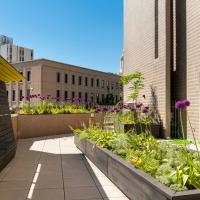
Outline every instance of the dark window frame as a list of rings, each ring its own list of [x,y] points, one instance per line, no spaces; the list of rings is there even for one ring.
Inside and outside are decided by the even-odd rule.
[[[155,0],[155,20],[154,18],[155,24],[155,58],[156,60],[159,56],[159,17],[158,19],[159,11],[159,1],[157,0]]]

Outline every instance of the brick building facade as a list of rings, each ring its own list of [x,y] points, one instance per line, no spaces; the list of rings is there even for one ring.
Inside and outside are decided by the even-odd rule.
[[[145,87],[141,95],[145,94],[147,98],[145,99],[146,103],[152,103],[156,106],[157,114],[163,126],[163,133],[165,137],[177,137],[179,130],[178,117],[174,107],[175,102],[180,99],[188,99],[192,102],[188,110],[189,112],[183,116],[186,122],[187,116],[190,116],[194,129],[195,128],[197,136],[200,140],[200,107],[198,106],[200,101],[200,69],[199,65],[200,55],[200,30],[199,26],[200,20],[200,5],[198,0],[124,0],[124,40],[123,63],[123,74],[126,75],[140,70],[144,75],[145,79],[144,83]],[[192,139],[190,127],[185,123],[185,129],[187,132],[187,137]],[[128,95],[128,87],[124,87],[124,100],[127,101]]]

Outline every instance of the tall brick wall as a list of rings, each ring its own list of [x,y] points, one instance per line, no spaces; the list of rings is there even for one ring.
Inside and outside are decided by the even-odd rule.
[[[187,0],[186,2],[187,8],[186,13],[187,11],[187,64],[187,98],[191,100],[191,105],[188,111],[189,116],[191,120],[192,124],[195,129],[196,133],[196,135],[200,140],[200,115],[199,117],[200,109],[200,4],[199,0]],[[188,138],[192,138],[191,130],[188,124]]]
[[[146,96],[145,102],[150,104],[152,97],[152,92],[151,87],[153,87],[155,92],[153,96],[157,98],[158,103],[157,108],[159,116],[160,115],[164,128],[165,132],[165,136],[170,136],[170,49],[170,43],[169,39],[170,35],[170,11],[169,13],[170,5],[170,1],[166,0],[159,0],[158,7],[158,13],[159,17],[158,26],[159,47],[158,49],[159,57],[155,60],[155,0],[124,0],[124,61],[123,76],[134,72],[137,70],[141,71],[144,74],[145,80],[144,82],[145,86],[144,90],[140,94],[140,98],[144,93]],[[124,101],[127,102],[129,93],[128,87],[124,87]]]
[[[0,83],[0,170],[11,160],[15,153],[16,147],[16,142],[14,138],[13,131],[11,123],[11,120],[9,112],[8,102],[7,95],[6,91],[5,86],[6,85],[1,82]]]

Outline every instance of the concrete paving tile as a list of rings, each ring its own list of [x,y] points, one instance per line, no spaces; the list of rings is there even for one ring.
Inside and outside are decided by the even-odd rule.
[[[27,190],[29,189],[31,185],[31,181],[21,180],[13,180],[9,181],[1,181],[0,184],[0,193],[1,195],[1,191],[4,190],[23,190],[21,189]]]
[[[71,199],[76,200],[87,200],[100,199],[102,198],[97,188],[95,187],[74,187],[70,188],[65,188],[65,194],[68,199],[73,200]]]
[[[35,184],[35,188],[38,189],[52,189],[56,188],[59,189],[63,188],[63,182],[62,178],[59,178],[55,177],[57,178],[47,177],[38,177],[38,179]]]
[[[4,191],[0,191],[0,198],[3,200],[26,200],[27,194],[28,194],[28,190],[2,190]]]
[[[8,180],[6,181],[11,180],[25,180],[29,181],[32,180],[35,173],[35,168],[34,170],[30,168],[12,168],[6,175],[3,179],[4,181]]]
[[[63,169],[63,177],[65,178],[80,177],[81,178],[83,176],[89,176],[90,177],[91,176],[87,169],[83,169],[85,168],[81,169],[73,169],[67,170],[69,169]]]
[[[44,189],[40,190],[37,189],[33,191],[33,195],[31,199],[32,200],[64,200],[64,191],[61,189]]]
[[[96,187],[95,183],[92,178],[88,176],[84,177],[77,177],[79,176],[71,178],[64,179],[64,185],[65,189],[67,187],[76,187],[87,186],[91,186]]]

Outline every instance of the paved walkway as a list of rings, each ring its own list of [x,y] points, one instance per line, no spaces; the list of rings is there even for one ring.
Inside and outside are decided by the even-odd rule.
[[[0,199],[3,200],[75,200],[127,200],[123,193],[108,179],[103,175],[99,169],[86,158],[81,153],[75,146],[73,140],[73,136],[65,136],[61,136],[20,140],[19,141],[15,159],[0,173]]]

